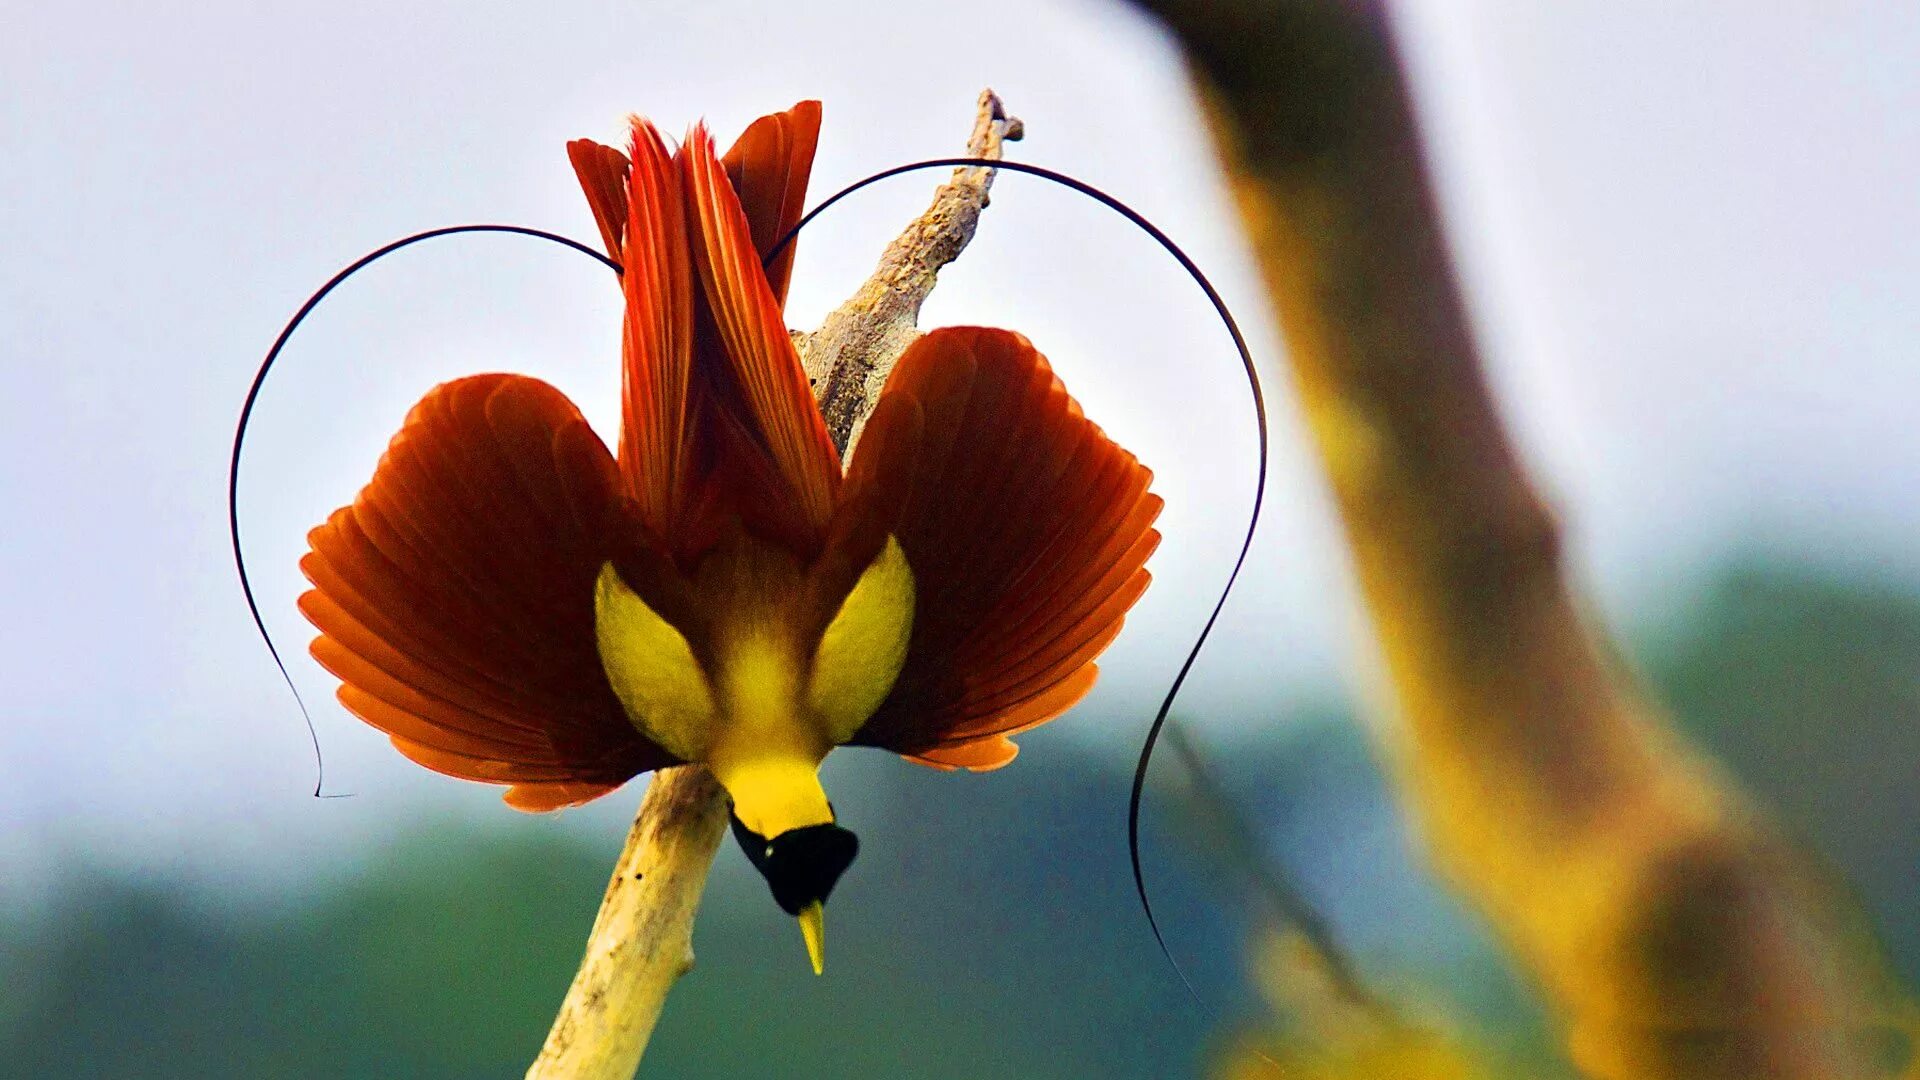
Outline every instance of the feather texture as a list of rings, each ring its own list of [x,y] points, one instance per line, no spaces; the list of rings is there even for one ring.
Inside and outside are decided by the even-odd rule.
[[[808,99],[787,110],[762,117],[749,126],[722,158],[722,165],[748,219],[753,244],[763,258],[801,219],[821,122],[821,103]],[[569,141],[567,151],[610,256],[621,262],[629,205],[626,187],[631,167],[628,157],[617,149],[585,138]],[[777,303],[785,304],[796,244],[791,244],[767,268],[767,277]]]
[[[680,559],[692,561],[723,533],[731,516],[810,552],[817,551],[838,485],[839,465],[780,315],[792,266],[792,244],[762,270],[767,253],[800,219],[820,122],[819,102],[806,101],[753,123],[722,159],[715,159],[710,136],[697,127],[678,151],[670,151],[653,124],[635,118],[630,156],[585,139],[568,143],[569,155],[609,249],[626,267],[622,431],[619,459],[648,529],[668,539]]]
[[[884,506],[916,579],[916,614],[908,658],[893,691],[853,741],[888,748],[934,765],[991,768],[1011,760],[1015,749],[1007,736],[1045,722],[1075,704],[1094,685],[1096,656],[1118,634],[1124,615],[1147,586],[1146,560],[1159,539],[1152,527],[1162,501],[1147,490],[1152,474],[1084,417],[1039,352],[1018,333],[980,328],[947,328],[926,335],[907,350],[892,373],[850,465],[848,497]]]
[[[630,168],[629,159],[617,149],[585,139],[576,139],[567,144],[568,155],[596,221],[609,256],[617,262],[622,262],[626,221],[629,209],[626,186]]]
[[[703,373],[715,381],[716,400],[729,406],[736,429],[764,454],[784,488],[784,503],[798,511],[800,521],[817,539],[831,519],[840,481],[840,462],[813,399],[797,352],[761,266],[749,221],[704,127],[695,126],[680,154],[693,257],[712,322],[719,363]]]
[[[388,734],[404,754],[427,767],[458,777],[513,785],[506,801],[523,809],[553,809],[602,795],[636,774],[675,761],[632,726],[607,682],[596,646],[593,601],[594,578],[618,545],[623,522],[618,473],[610,455],[565,396],[538,379],[484,374],[441,385],[415,406],[359,498],[313,531],[302,568],[314,586],[299,605],[321,632],[311,650],[343,684],[338,695],[349,711]]]
[[[721,160],[748,222],[753,246],[762,258],[798,223],[805,209],[805,197],[821,123],[821,102],[811,100],[800,102],[788,110],[762,117],[748,127]],[[784,308],[797,242],[789,244],[766,268],[766,276],[776,304]]]
[[[680,179],[673,158],[658,130],[642,119],[633,124],[632,163],[628,180],[622,281],[625,304],[623,328],[622,415],[618,462],[645,525],[657,535],[671,535],[682,526],[694,462],[690,443],[693,433],[694,293]]]

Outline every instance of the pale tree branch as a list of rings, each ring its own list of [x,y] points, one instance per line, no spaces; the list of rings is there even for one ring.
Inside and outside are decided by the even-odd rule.
[[[1390,689],[1389,757],[1440,869],[1479,906],[1560,1006],[1575,1062],[1592,1077],[1644,1080],[1866,1077],[1863,1035],[1887,1016],[1882,963],[1811,861],[1682,739],[1620,664],[1567,579],[1558,526],[1503,429],[1450,258],[1383,0],[1155,0],[1190,58],[1285,339],[1295,385],[1342,519]]]
[[[694,964],[691,931],[711,863],[727,825],[727,799],[717,780],[701,765],[664,769],[651,780],[596,917],[583,960],[539,1056],[527,1073],[530,1080],[633,1077],[671,985]]]
[[[671,987],[693,965],[692,928],[710,866],[727,827],[727,796],[704,766],[691,765],[662,770],[651,780],[608,885],[581,964],[540,1053],[526,1075],[529,1080],[628,1080],[635,1074]],[[973,236],[995,170],[961,167],[936,193],[931,205],[887,249],[872,277],[812,335],[800,336],[810,378],[836,444],[844,453],[871,411],[888,370],[916,336],[918,310],[933,287],[939,269],[956,259]],[[1020,121],[1009,117],[991,90],[982,92],[968,154],[998,161],[1003,140],[1020,138]]]
[[[806,369],[833,440],[844,450],[852,446],[896,359],[919,334],[917,322],[921,306],[934,288],[939,271],[957,257],[973,237],[980,213],[988,204],[995,169],[961,167],[936,192],[931,207],[889,245],[871,277],[800,344]],[[1022,122],[1006,114],[1001,101],[990,89],[980,94],[975,126],[968,144],[968,155],[990,161],[1001,159],[1003,141],[1018,141],[1024,135]]]

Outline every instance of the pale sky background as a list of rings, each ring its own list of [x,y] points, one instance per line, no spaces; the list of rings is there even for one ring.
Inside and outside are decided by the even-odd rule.
[[[618,307],[608,274],[584,258],[529,241],[471,237],[413,250],[358,278],[309,321],[262,400],[242,484],[245,535],[266,616],[313,707],[339,800],[314,801],[308,735],[249,623],[228,559],[223,488],[231,428],[254,365],[294,307],[340,265],[389,239],[433,225],[499,220],[595,236],[562,149],[570,136],[619,141],[623,115],[642,110],[672,132],[705,115],[725,141],[755,116],[812,96],[826,102],[815,195],[895,163],[959,150],[980,88],[991,84],[1029,128],[1015,155],[1097,182],[1155,219],[1209,270],[1252,331],[1275,408],[1275,468],[1259,556],[1195,677],[1189,711],[1265,723],[1304,693],[1358,685],[1364,666],[1335,529],[1299,434],[1272,331],[1175,55],[1147,19],[1097,0],[976,0],[964,38],[955,5],[668,3],[78,3],[11,6],[0,44],[0,500],[0,861],[15,887],[74,859],[227,878],[297,869],[430,814],[501,815],[496,790],[428,775],[336,707],[293,606],[303,531],[353,495],[410,403],[439,379],[497,368],[551,379],[612,434]],[[1512,420],[1569,525],[1574,558],[1616,620],[1655,619],[1726,552],[1766,544],[1920,578],[1920,73],[1920,10],[1908,4],[1653,4],[1426,0],[1404,14],[1454,233]],[[1097,701],[1140,722],[1086,736],[1131,745],[1224,576],[1250,493],[1252,428],[1234,356],[1201,297],[1152,245],[1091,203],[1006,175],[974,247],[945,277],[924,322],[1007,324],[1035,339],[1094,418],[1155,469],[1168,504],[1155,586],[1108,658]],[[901,179],[838,210],[803,238],[790,319],[807,327],[851,289],[937,180]],[[634,801],[624,792],[569,819],[616,830]]]

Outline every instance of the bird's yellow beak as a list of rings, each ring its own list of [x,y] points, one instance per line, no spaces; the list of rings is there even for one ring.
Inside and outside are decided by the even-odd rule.
[[[815,976],[823,974],[824,966],[824,906],[820,901],[814,901],[802,908],[797,917],[805,942]]]

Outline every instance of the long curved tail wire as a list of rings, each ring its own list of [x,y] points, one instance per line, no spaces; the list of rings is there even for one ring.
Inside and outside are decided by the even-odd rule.
[[[311,715],[265,625],[248,575],[241,542],[239,510],[239,471],[245,439],[257,400],[268,376],[290,338],[319,303],[351,276],[387,255],[426,240],[467,233],[499,233],[527,236],[553,242],[587,255],[620,273],[619,265],[588,246],[561,235],[529,227],[493,224],[469,224],[432,229],[396,240],[358,258],[337,273],[305,300],[280,332],[261,363],[247,393],[238,420],[231,453],[228,488],[228,510],[230,537],[237,575],[254,625],[300,710],[308,732],[315,760],[316,780],[313,796],[317,798],[341,797],[324,793],[324,761]]]
[[[1128,839],[1130,863],[1136,891],[1153,936],[1164,957],[1196,1000],[1203,999],[1170,950],[1152,907],[1144,877],[1139,844],[1139,823],[1144,787],[1153,753],[1178,695],[1210,635],[1247,560],[1261,515],[1268,472],[1269,432],[1265,400],[1254,359],[1238,323],[1219,292],[1190,256],[1159,227],[1116,197],[1077,178],[1036,165],[1007,160],[987,161],[966,156],[923,160],[892,167],[844,187],[808,212],[769,252],[768,261],[778,256],[800,231],[839,201],[873,184],[903,174],[935,168],[990,168],[1038,177],[1092,199],[1115,212],[1156,241],[1174,259],[1203,292],[1230,335],[1249,383],[1258,437],[1258,460],[1256,485],[1244,538],[1219,596],[1157,710],[1143,743],[1132,781],[1128,809]]]
[[[1249,556],[1261,516],[1268,473],[1269,427],[1264,395],[1253,356],[1237,320],[1209,278],[1186,252],[1155,224],[1121,200],[1088,183],[1045,167],[1014,161],[987,161],[970,157],[943,157],[912,162],[888,168],[844,187],[814,207],[770,249],[762,262],[774,261],[806,227],[832,206],[866,187],[900,175],[937,168],[989,168],[1038,177],[1092,199],[1111,210],[1148,235],[1173,258],[1203,292],[1231,337],[1248,382],[1258,437],[1257,477],[1247,527],[1236,557],[1219,596],[1159,706],[1144,739],[1131,784],[1127,828],[1131,870],[1138,898],[1159,950],[1195,1000],[1203,998],[1170,950],[1147,891],[1140,852],[1139,823],[1145,783],[1155,749],[1176,699],[1217,622]],[[337,273],[303,303],[276,339],[259,368],[243,404],[235,436],[229,475],[229,524],[236,567],[251,616],[280,673],[301,709],[316,756],[316,797],[325,797],[323,760],[312,718],[265,626],[250,583],[241,546],[238,507],[239,465],[249,421],[263,384],[287,342],[313,309],[342,282],[377,260],[421,241],[465,233],[501,233],[531,237],[555,243],[589,256],[619,274],[621,265],[579,241],[540,229],[512,225],[474,224],[437,228],[410,235],[369,252]]]

